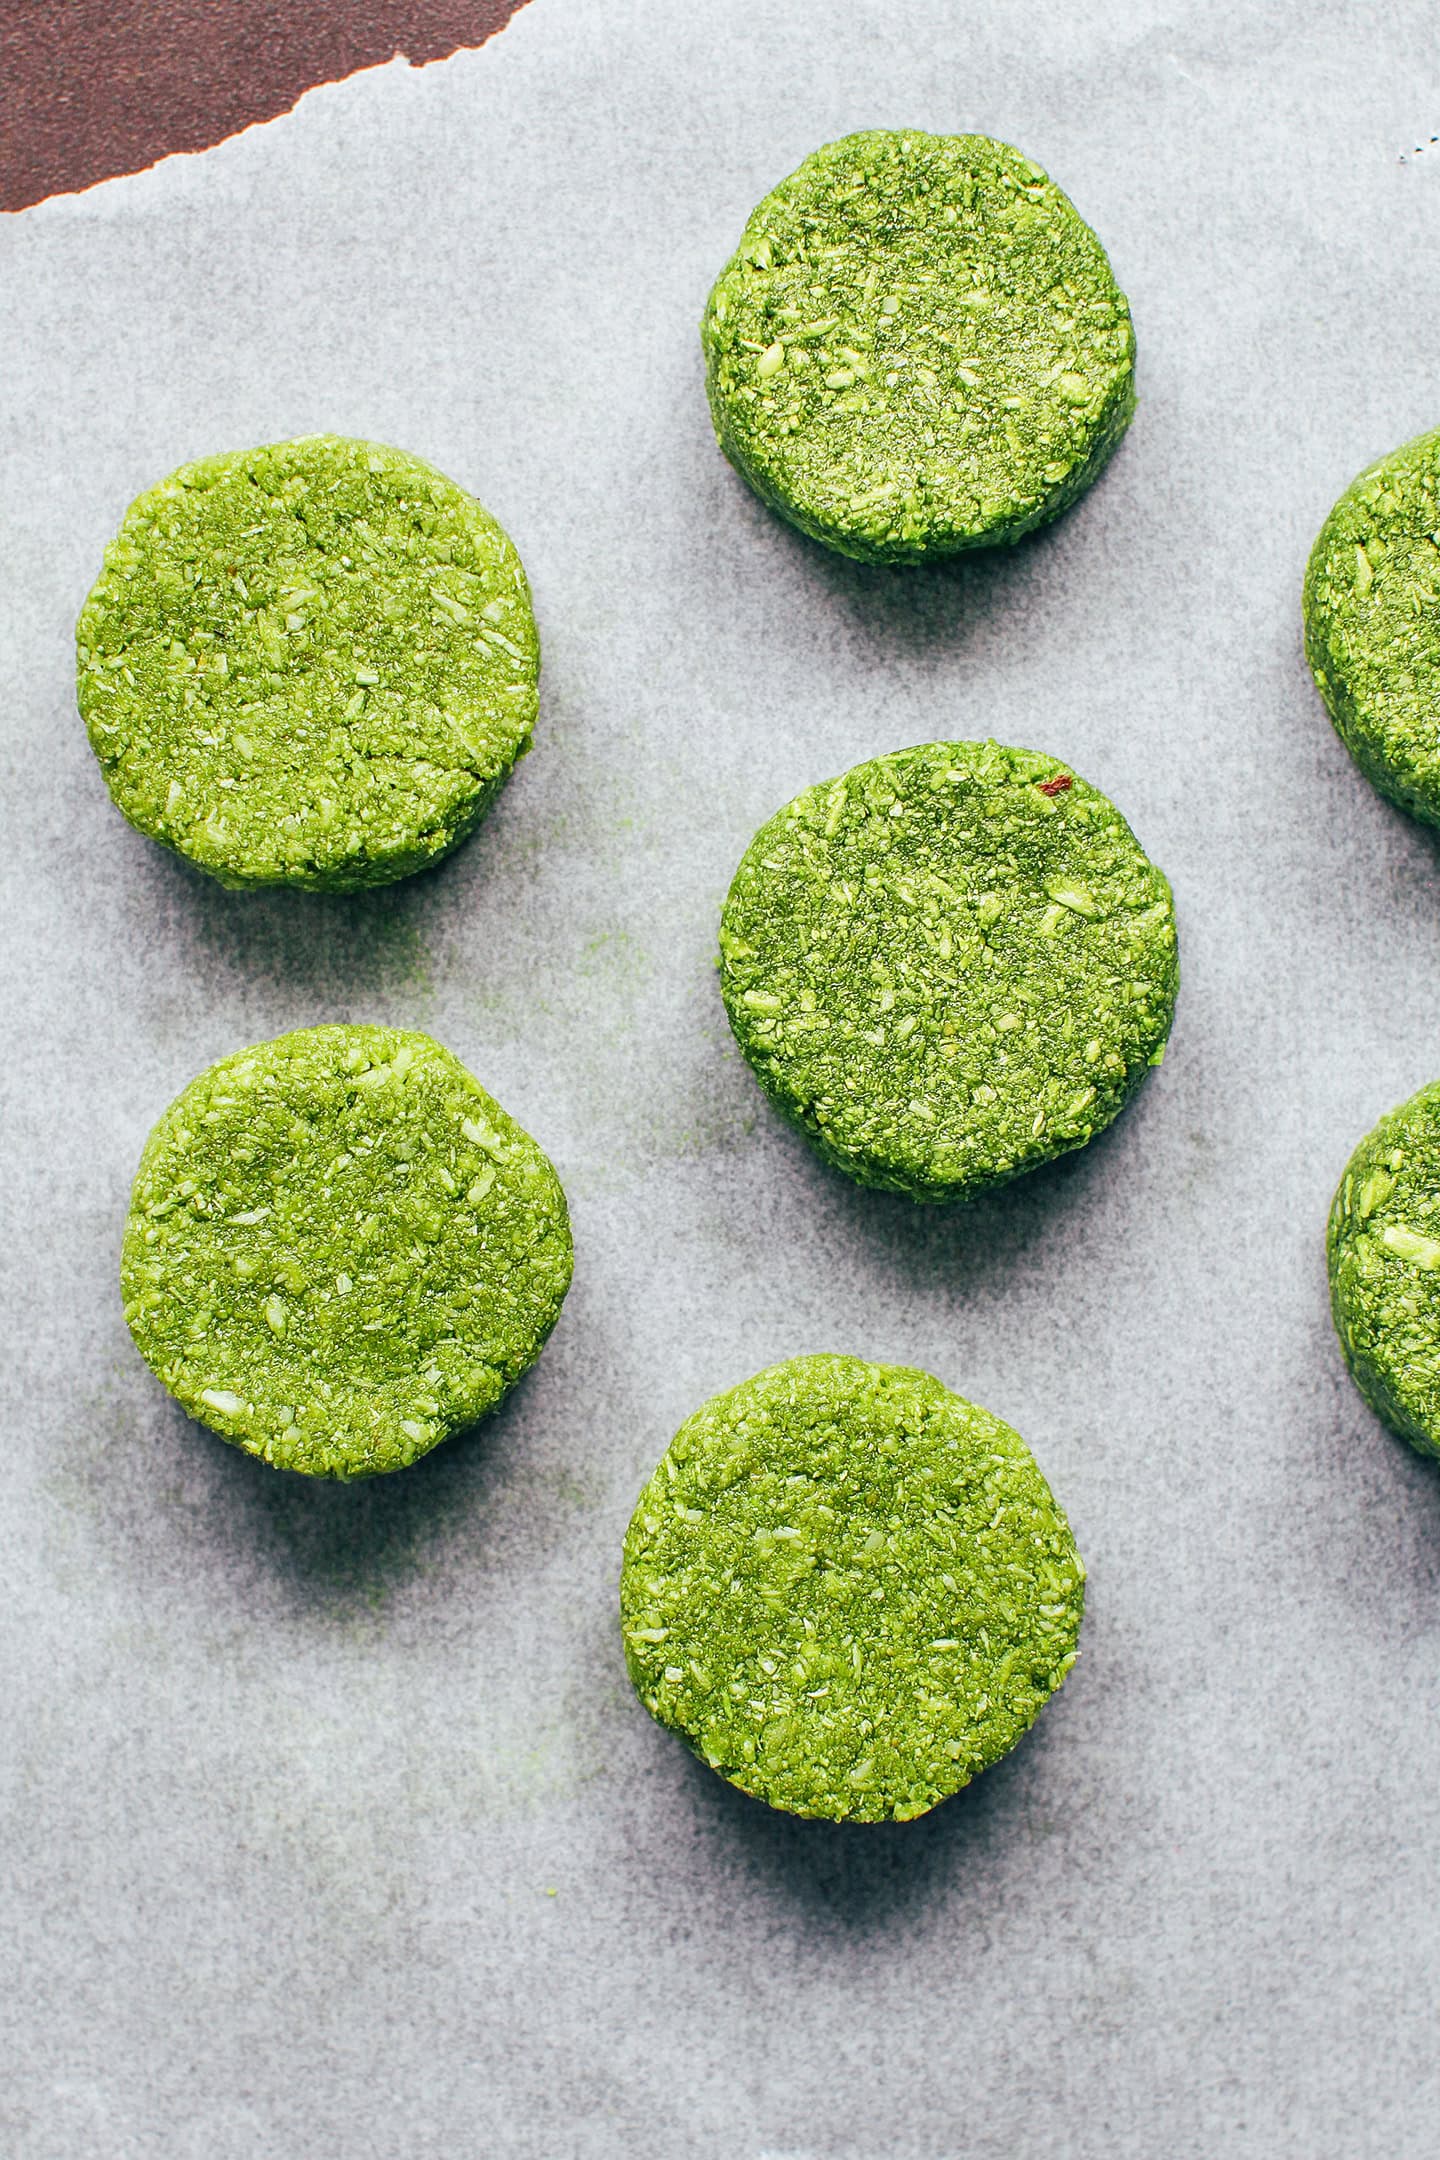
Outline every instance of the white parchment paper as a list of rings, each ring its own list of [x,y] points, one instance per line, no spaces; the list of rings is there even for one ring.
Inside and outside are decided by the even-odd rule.
[[[1430,3],[1119,0],[536,0],[482,53],[366,74],[219,148],[5,221],[0,697],[6,1372],[3,1414],[3,2150],[19,2160],[455,2155],[841,2160],[1422,2156],[1435,2150],[1440,1811],[1440,1482],[1366,1413],[1342,1371],[1325,1310],[1323,1214],[1349,1149],[1380,1112],[1440,1071],[1440,851],[1348,765],[1302,666],[1297,593],[1309,539],[1358,467],[1440,417],[1440,148],[1440,61]],[[360,899],[230,895],[133,834],[111,808],[73,708],[72,622],[127,500],[182,459],[319,428],[376,436],[433,459],[502,518],[532,575],[546,655],[538,742],[479,836],[435,874]],[[1092,1577],[1081,1664],[1028,1741],[966,1794],[914,1825],[850,1830],[769,1816],[692,1762],[629,1697],[613,1611],[620,1537],[643,1476],[697,1401],[778,1357],[824,1347],[922,1364],[1022,1429],[1070,1513]],[[799,787],[888,747],[986,732],[1058,753],[1115,798],[1177,888],[1184,982],[1170,1057],[1132,1111],[1088,1152],[966,1211],[929,1212],[849,1188],[774,1120],[728,1040],[712,965],[718,904],[750,832]],[[131,1351],[115,1283],[128,1180],[149,1124],[209,1059],[285,1028],[341,1017],[421,1025],[450,1045],[553,1154],[573,1200],[578,1274],[552,1347],[497,1418],[396,1479],[340,1490],[272,1474],[185,1421]],[[695,329],[706,291],[756,198],[821,140],[876,123],[999,133],[1046,165],[1101,233],[1136,313],[1142,404],[1114,466],[1063,523],[1015,553],[919,573],[854,567],[799,539],[749,496],[712,444]]]

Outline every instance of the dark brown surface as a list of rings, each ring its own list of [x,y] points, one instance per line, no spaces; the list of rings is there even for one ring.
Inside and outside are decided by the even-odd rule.
[[[320,0],[309,6],[303,0],[0,0],[0,210],[12,210],[118,173],[141,169],[170,152],[197,150],[289,109],[307,88],[403,54],[418,64],[482,42],[506,23],[524,0]]]

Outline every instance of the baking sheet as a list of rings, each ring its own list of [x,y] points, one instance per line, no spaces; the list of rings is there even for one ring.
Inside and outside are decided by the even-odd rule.
[[[421,72],[397,64],[309,96],[291,119],[6,221],[3,425],[4,1299],[4,2151],[17,2156],[721,2155],[747,2160],[1416,2155],[1434,2151],[1440,1808],[1440,1483],[1366,1413],[1343,1374],[1326,1316],[1322,1221],[1347,1152],[1378,1113],[1440,1071],[1440,850],[1349,767],[1303,671],[1297,593],[1309,539],[1358,467],[1438,418],[1440,151],[1440,77],[1431,6],[752,1],[534,0],[494,44]],[[227,894],[129,831],[109,805],[72,705],[73,618],[128,499],[185,458],[318,428],[376,436],[433,459],[502,518],[532,575],[546,656],[538,741],[479,836],[433,875],[355,899]],[[705,1395],[782,1356],[826,1347],[921,1364],[1020,1427],[1069,1511],[1092,1578],[1080,1666],[1015,1755],[924,1821],[854,1829],[773,1817],[693,1764],[630,1698],[613,1612],[619,1541],[638,1488],[678,1422]],[[966,1210],[928,1211],[849,1188],[772,1118],[729,1042],[712,967],[718,902],[752,829],[801,786],[888,747],[986,732],[1056,752],[1115,798],[1177,889],[1184,981],[1171,1054],[1131,1112],[1084,1154]],[[285,1028],[344,1017],[424,1026],[450,1045],[553,1154],[574,1206],[577,1279],[546,1357],[492,1421],[396,1479],[331,1489],[270,1473],[183,1419],[130,1349],[114,1282],[129,1177],[151,1121],[209,1059]],[[1091,497],[1031,545],[945,570],[883,571],[833,559],[771,518],[711,442],[695,328],[707,288],[757,197],[820,141],[875,123],[999,133],[1045,164],[1101,233],[1136,314],[1142,403],[1131,434]]]

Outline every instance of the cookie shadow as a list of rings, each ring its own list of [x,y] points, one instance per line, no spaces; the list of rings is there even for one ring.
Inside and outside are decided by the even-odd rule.
[[[141,951],[154,946],[167,973],[179,967],[197,980],[231,990],[262,1011],[278,997],[299,1011],[297,1024],[368,1019],[396,1003],[421,1016],[433,1001],[459,942],[493,953],[497,970],[524,931],[514,904],[541,875],[541,837],[555,824],[556,808],[543,773],[532,781],[521,763],[478,828],[443,859],[392,883],[346,894],[276,886],[252,891],[228,889],[185,859],[135,834],[130,834],[124,880],[117,892],[121,931]]]
[[[1383,826],[1384,844],[1381,854],[1387,877],[1389,908],[1428,926],[1434,924],[1436,899],[1440,889],[1440,829],[1374,791]],[[1369,785],[1364,776],[1353,769],[1346,777]]]
[[[299,1608],[311,1603],[330,1607],[380,1601],[431,1564],[438,1551],[463,1542],[470,1557],[483,1561],[484,1533],[506,1484],[513,1478],[527,1423],[527,1375],[490,1417],[452,1437],[406,1470],[347,1484],[302,1478],[242,1459],[241,1467],[264,1473],[248,1481],[237,1512],[246,1543],[288,1601]]]
[[[806,1819],[775,1810],[732,1786],[685,1750],[688,1796],[699,1841],[726,1848],[727,1865],[739,1868],[759,1894],[781,1895],[806,1936],[829,1933],[854,1940],[891,1929],[931,1906],[959,1882],[984,1908],[986,1887],[1013,1878],[1016,1845],[1034,1835],[1034,1816],[1048,1778],[1047,1758],[1054,1743],[1046,1724],[1057,1715],[1050,1710],[999,1763],[922,1817],[906,1822],[848,1823]]]
[[[435,1574],[483,1577],[515,1541],[514,1496],[530,1483],[524,1470],[535,1439],[537,1372],[532,1368],[491,1414],[401,1471],[344,1484],[276,1469],[211,1433],[167,1399],[147,1422],[149,1443],[124,1452],[130,1468],[117,1477],[113,1455],[97,1468],[107,1544],[132,1568],[204,1568],[222,1601],[281,1612],[306,1623],[373,1620],[423,1578]]]
[[[1053,519],[1014,542],[971,549],[930,562],[878,564],[853,560],[803,533],[762,502],[738,474],[727,468],[724,514],[736,524],[736,551],[752,560],[759,549],[772,551],[775,578],[792,594],[798,621],[806,612],[850,632],[876,658],[920,664],[1008,626],[1028,635],[1033,615],[1074,548],[1092,553],[1105,537],[1105,501],[1116,465],[1126,451],[1123,443],[1084,495]]]
[[[921,1303],[938,1285],[961,1302],[1004,1295],[1006,1284],[1030,1272],[1056,1274],[1058,1256],[1121,1235],[1125,1212],[1134,1205],[1138,1174],[1156,1147],[1150,1136],[1151,1120],[1165,1111],[1157,1091],[1145,1086],[1114,1121],[1085,1145],[971,1199],[932,1204],[860,1186],[825,1161],[766,1104],[758,1112],[760,1127],[746,1138],[755,1155],[746,1179],[794,1194],[818,1249],[838,1269],[855,1253],[862,1254],[867,1271],[889,1278],[909,1298]]]
[[[1276,1568],[1292,1574],[1291,1591],[1299,1604],[1314,1601],[1318,1587],[1328,1603],[1342,1584],[1348,1626],[1373,1625],[1387,1637],[1410,1626],[1411,1601],[1394,1593],[1400,1585],[1410,1586],[1427,1612],[1440,1594],[1440,1461],[1416,1448],[1369,1407],[1348,1369],[1331,1318],[1322,1261],[1316,1266],[1310,1327],[1294,1350],[1284,1388],[1295,1409],[1274,1467],[1276,1516],[1283,1514],[1287,1536],[1276,1544]],[[1307,1503],[1297,1508],[1290,1498],[1303,1481]]]

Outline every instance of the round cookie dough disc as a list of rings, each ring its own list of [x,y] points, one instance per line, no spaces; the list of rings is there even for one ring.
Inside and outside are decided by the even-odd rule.
[[[1440,1084],[1430,1084],[1382,1119],[1351,1156],[1334,1200],[1328,1224],[1327,1249],[1334,1321],[1347,1361],[1362,1394],[1381,1418],[1423,1453],[1440,1456]]]
[[[479,504],[425,462],[380,445],[320,435],[189,464],[132,503],[77,624],[79,706],[112,796],[130,823],[230,885],[356,889],[398,879],[440,859],[475,827],[530,738],[537,712],[538,644],[525,575],[510,540]]]
[[[148,1138],[135,1184],[123,1247],[121,1278],[126,1318],[141,1355],[189,1413],[267,1463],[313,1475],[348,1479],[402,1468],[492,1408],[541,1352],[571,1280],[572,1250],[564,1192],[546,1155],[448,1052],[426,1035],[373,1026],[325,1026],[292,1033],[225,1058],[198,1077],[171,1105]]]
[[[703,1405],[681,1428],[641,1496],[626,1536],[621,1585],[622,1625],[630,1676],[645,1707],[731,1782],[772,1806],[805,1816],[870,1821],[918,1817],[1013,1748],[1075,1660],[1085,1577],[1066,1519],[1021,1437],[923,1372],[824,1354],[777,1365]]]
[[[992,138],[878,130],[852,135],[818,150],[759,204],[711,293],[701,328],[712,417],[723,452],[765,500],[800,529],[841,552],[867,561],[917,560],[1015,540],[1058,514],[1095,479],[1133,415],[1133,339],[1129,310],[1095,234],[1038,165]]]
[[[1440,430],[1416,438],[1363,472],[1338,499],[1314,544],[1304,580],[1303,605],[1307,659],[1334,724],[1355,762],[1379,792],[1429,823],[1440,824]]]
[[[1112,1120],[1165,1049],[1179,977],[1171,890],[1111,803],[1054,758],[989,742],[934,743],[876,759],[802,793],[761,828],[742,859],[725,902],[720,935],[722,991],[733,1032],[766,1092],[829,1161],[861,1182],[932,1201],[963,1197],[1084,1144]]]

